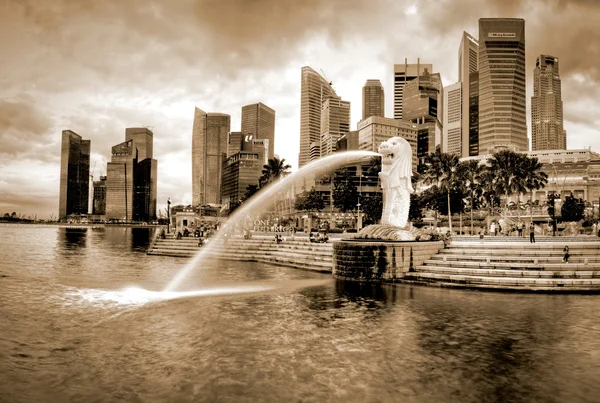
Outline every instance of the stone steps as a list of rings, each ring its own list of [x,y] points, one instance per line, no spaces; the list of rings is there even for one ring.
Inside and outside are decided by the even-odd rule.
[[[210,244],[201,247],[197,246],[198,238],[183,238],[178,240],[171,237],[166,239],[157,239],[148,251],[148,255],[157,255],[190,258],[205,248],[206,254],[209,258],[245,261],[253,261],[300,269],[324,272],[331,272],[333,256],[331,243],[312,243],[307,239],[288,239],[278,244],[270,237],[257,237],[249,240],[239,237],[229,238],[226,242],[222,239],[213,239]]]
[[[450,259],[442,260],[438,254],[437,256],[432,256],[432,259],[425,261],[425,265],[430,266],[445,266],[471,268],[480,268],[520,270],[600,270],[600,262],[586,263],[579,258],[575,260],[570,258],[568,263],[564,263],[561,259],[538,261],[511,261],[507,262],[490,260],[490,261],[482,260],[486,257],[479,261],[459,259]]]
[[[585,279],[594,278],[600,278],[600,270],[550,270],[546,269],[542,270],[515,270],[507,269],[473,268],[469,268],[446,266],[418,266],[415,272],[433,273],[453,275],[472,276],[506,277],[517,278],[572,278],[576,279],[581,278]]]
[[[590,278],[586,279],[576,278],[553,278],[549,279],[543,278],[521,277],[508,277],[465,275],[460,275],[428,272],[426,273],[419,273],[418,280],[421,281],[442,282],[455,283],[463,285],[485,286],[488,285],[500,287],[513,288],[519,287],[532,289],[538,287],[543,287],[548,289],[559,288],[559,287],[580,288],[591,291],[592,290],[600,291],[600,278]]]
[[[595,238],[596,242],[587,241],[581,242],[581,237],[572,237],[578,241],[570,242],[548,242],[532,244],[528,242],[504,242],[505,238],[501,241],[485,242],[470,240],[460,237],[419,265],[403,279],[408,282],[442,286],[530,291],[600,292],[600,240]],[[564,245],[569,245],[570,258],[568,263],[562,262]]]

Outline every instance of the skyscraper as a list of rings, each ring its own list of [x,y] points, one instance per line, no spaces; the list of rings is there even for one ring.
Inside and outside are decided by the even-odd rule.
[[[454,154],[460,157],[462,156],[462,149],[464,145],[462,141],[462,93],[462,87],[463,83],[459,82],[444,88],[444,100],[443,109],[445,112],[443,115],[443,142],[442,151],[448,153]]]
[[[411,145],[413,165],[414,170],[417,166],[417,133],[418,125],[410,122],[395,119],[376,116],[372,116],[357,123],[357,127],[358,131],[356,140],[352,138],[352,143],[347,145],[348,149],[357,149],[377,152],[380,144],[384,141],[397,136],[404,138]],[[355,133],[351,131],[348,135],[349,138],[351,133]],[[354,144],[356,144],[356,148],[353,148]]]
[[[319,148],[321,139],[321,114],[323,102],[331,96],[337,96],[330,82],[310,67],[304,65],[301,72],[300,138],[299,159],[299,167],[301,167],[309,162],[313,159],[319,158],[320,154]]]
[[[251,139],[265,139],[269,140],[269,149],[268,158],[274,158],[275,120],[275,111],[271,108],[260,102],[259,103],[247,105],[242,107],[241,130],[244,136],[252,136]]]
[[[532,151],[541,150],[566,149],[566,133],[563,129],[563,105],[561,97],[561,82],[559,74],[559,61],[557,57],[546,55],[540,55],[536,60],[536,66],[534,70],[534,93],[531,99]]]
[[[459,156],[464,157],[477,154],[471,154],[470,149],[474,147],[478,149],[476,140],[478,140],[478,133],[471,132],[471,128],[476,128],[469,122],[474,122],[478,128],[478,117],[477,108],[471,107],[478,104],[478,86],[476,92],[472,93],[470,90],[472,80],[477,80],[477,73],[479,69],[479,60],[478,55],[479,49],[479,45],[476,39],[468,33],[463,32],[458,54],[459,56],[459,64],[458,68],[459,74],[458,80],[461,84],[461,94],[462,98],[461,113],[461,143]],[[477,137],[473,138],[476,133]]]
[[[157,183],[157,162],[153,157],[153,132],[143,126],[142,128],[126,128],[125,141],[112,147],[111,154],[111,161],[107,163],[105,212],[107,219],[130,221],[142,221],[147,222],[156,219]]]
[[[526,83],[525,60],[525,20],[516,18],[481,18],[479,22],[479,154],[486,154],[491,153],[499,149],[506,148],[516,151],[528,151],[525,90]]]
[[[362,89],[362,118],[363,120],[371,116],[379,116],[384,117],[385,115],[384,89],[380,80],[368,79]]]
[[[403,120],[417,124],[417,157],[421,158],[428,154],[433,153],[438,145],[441,146],[442,138],[442,125],[440,120],[443,116],[443,88],[440,73],[430,74],[426,71],[424,74],[407,83],[404,89],[404,103]]]
[[[90,158],[91,140],[83,140],[81,136],[70,130],[62,130],[61,157],[60,183],[59,202],[59,220],[64,220],[69,214],[87,214],[88,210]]]
[[[407,58],[404,64],[394,64],[394,119],[403,119],[403,111],[404,87],[406,83],[425,73],[431,74],[432,70],[432,64],[420,64],[420,60],[419,58],[417,64],[407,64]]]
[[[226,158],[228,146],[228,135],[230,131],[230,115],[218,113],[207,113],[195,107],[192,141],[192,202],[193,206],[212,204],[220,204],[221,176],[222,162]]]
[[[320,153],[321,157],[328,155],[335,152],[338,139],[343,135],[349,132],[350,128],[350,102],[342,100],[341,97],[332,97],[324,101],[321,113],[321,132]]]

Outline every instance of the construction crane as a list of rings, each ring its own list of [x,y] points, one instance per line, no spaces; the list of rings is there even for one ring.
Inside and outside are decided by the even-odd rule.
[[[326,81],[330,82],[329,83],[329,86],[335,91],[334,87],[333,86],[333,82],[328,79],[324,71],[322,70],[324,69],[320,69],[321,72]]]

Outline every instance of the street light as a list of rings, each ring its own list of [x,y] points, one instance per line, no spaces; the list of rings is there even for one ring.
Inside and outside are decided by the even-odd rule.
[[[171,201],[170,197],[167,201],[168,209],[167,207],[168,224],[167,229],[167,233],[170,233],[170,209]]]

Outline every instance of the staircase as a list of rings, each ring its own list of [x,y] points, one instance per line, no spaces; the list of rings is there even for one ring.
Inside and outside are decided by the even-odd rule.
[[[331,241],[327,243],[310,243],[307,237],[297,237],[293,239],[289,237],[278,245],[272,236],[255,236],[251,239],[244,239],[240,237],[234,237],[225,241],[212,239],[207,246],[198,247],[198,238],[186,237],[178,240],[171,236],[164,239],[157,239],[148,251],[148,255],[156,255],[182,257],[190,258],[204,248],[208,257],[219,259],[260,262],[308,270],[331,273],[333,262],[333,249]]]
[[[529,291],[596,292],[600,292],[600,243],[597,238],[582,241],[582,237],[561,237],[557,240],[552,237],[536,237],[537,243],[532,244],[522,238],[512,237],[487,237],[482,241],[475,237],[455,237],[449,245],[407,275],[404,279],[414,283],[436,284],[441,286]],[[569,263],[563,263],[563,249],[566,244],[570,249]]]

